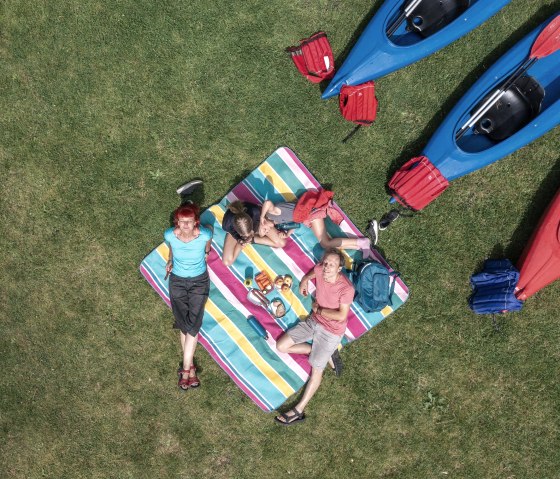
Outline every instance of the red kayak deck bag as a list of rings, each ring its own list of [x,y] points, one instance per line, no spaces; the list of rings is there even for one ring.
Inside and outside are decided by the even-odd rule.
[[[348,120],[359,125],[371,125],[375,120],[377,112],[378,102],[375,96],[375,85],[373,81],[369,81],[360,85],[353,86],[345,85],[340,89],[339,104],[340,110],[343,117]]]
[[[325,32],[318,32],[307,38],[301,40],[299,46],[288,47],[286,51],[290,53],[292,59],[297,68],[307,79],[313,83],[318,83],[324,80],[332,78],[335,73],[333,52]]]

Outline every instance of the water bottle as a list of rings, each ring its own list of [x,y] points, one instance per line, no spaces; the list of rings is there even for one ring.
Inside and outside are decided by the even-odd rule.
[[[268,334],[266,330],[254,316],[250,316],[246,319],[250,325],[257,334],[264,339],[268,339]]]
[[[279,224],[275,227],[278,227],[276,228],[282,231],[287,231],[291,229],[298,229],[301,225],[301,223],[292,222],[288,222],[288,223]]]

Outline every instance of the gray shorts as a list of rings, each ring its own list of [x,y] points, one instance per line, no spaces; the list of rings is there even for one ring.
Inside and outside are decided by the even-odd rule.
[[[324,369],[333,353],[337,348],[342,338],[342,335],[339,336],[328,331],[321,325],[316,322],[310,315],[306,320],[301,322],[286,332],[291,339],[297,344],[312,340],[312,348],[309,358],[309,362],[312,367],[316,369]]]

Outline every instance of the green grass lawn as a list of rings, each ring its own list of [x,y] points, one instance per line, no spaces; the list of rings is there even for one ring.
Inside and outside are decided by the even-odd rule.
[[[448,191],[413,219],[397,221],[382,237],[380,248],[410,286],[411,298],[404,307],[342,353],[347,369],[340,380],[328,375],[308,409],[308,421],[294,428],[279,427],[243,394],[202,348],[197,352],[202,388],[180,395],[175,374],[180,350],[170,311],[138,273],[139,262],[160,240],[178,200],[174,188],[192,177],[204,177],[204,206],[215,202],[281,144],[292,148],[321,183],[333,185],[337,201],[359,227],[388,210],[385,184],[396,168],[418,153],[450,109],[482,71],[524,35],[558,9],[558,1],[515,0],[486,24],[437,54],[377,82],[380,111],[375,125],[363,129],[345,146],[340,141],[353,127],[339,116],[337,100],[321,101],[319,89],[301,78],[283,49],[319,29],[327,30],[336,56],[347,49],[382,1],[338,0],[247,1],[243,2],[118,0],[53,2],[4,0],[0,7],[0,233],[2,286],[0,290],[0,478],[343,478],[560,478],[559,282],[530,298],[522,312],[501,318],[501,335],[494,332],[489,318],[476,316],[468,310],[469,278],[487,256],[506,256],[516,261],[541,214],[560,186],[559,129],[494,165],[453,182]]]

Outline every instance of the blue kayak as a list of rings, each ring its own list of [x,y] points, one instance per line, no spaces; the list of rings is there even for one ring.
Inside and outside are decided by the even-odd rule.
[[[386,0],[369,23],[322,96],[323,100],[338,94],[342,85],[358,85],[370,80],[374,80],[419,60],[450,44],[483,23],[512,0],[421,0],[405,21],[402,15],[405,8],[417,0]],[[388,36],[388,31],[394,26],[395,31]],[[397,25],[399,18],[404,20]]]
[[[502,99],[498,102],[458,139],[458,134],[491,95],[500,90],[505,81],[530,57],[532,47],[538,36],[554,23],[560,27],[560,17],[546,21],[519,42],[487,70],[454,107],[434,134],[418,158],[411,160],[396,173],[389,184],[394,198],[401,203],[414,209],[422,209],[447,187],[448,182],[484,167],[508,155],[543,135],[560,123],[560,49],[535,61],[515,83],[508,88]]]

